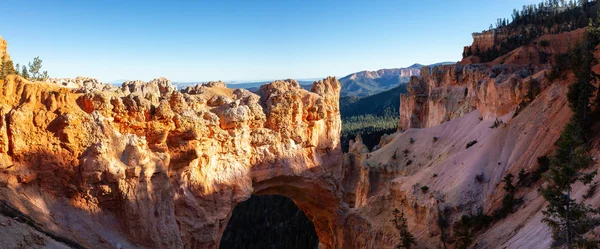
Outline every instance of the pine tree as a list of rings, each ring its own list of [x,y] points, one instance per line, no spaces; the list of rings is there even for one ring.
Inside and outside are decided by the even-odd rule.
[[[15,74],[15,69],[12,61],[7,59],[5,54],[0,59],[0,80],[5,80],[8,75]]]
[[[22,68],[21,74],[20,74],[23,78],[28,79],[30,79],[30,76],[27,69],[27,66],[23,65]]]
[[[30,76],[32,80],[40,81],[44,81],[49,78],[47,70],[42,72],[40,71],[42,67],[42,61],[39,57],[35,57],[32,63],[29,63],[29,70]]]
[[[549,184],[547,188],[542,189],[542,195],[549,203],[543,213],[546,217],[542,220],[553,230],[553,238],[556,244],[566,243],[568,249],[573,246],[584,247],[598,243],[583,236],[600,223],[597,215],[599,210],[579,202],[571,198],[572,183],[581,182],[588,185],[596,174],[596,171],[590,172],[582,172],[593,163],[587,152],[586,145],[586,135],[589,125],[590,99],[595,89],[593,85],[600,77],[592,71],[592,67],[598,63],[593,55],[598,40],[591,31],[591,26],[586,33],[584,43],[574,49],[571,56],[571,68],[575,75],[576,81],[570,85],[568,95],[569,106],[573,112],[573,116],[562,132],[560,137],[556,144],[557,148],[551,162],[550,168],[546,178]]]
[[[6,68],[6,61],[5,55],[3,55],[0,60],[1,60],[0,65],[0,80],[4,80],[5,79],[7,75]]]
[[[400,211],[396,208],[395,208],[393,212],[394,216],[393,223],[394,221],[395,226],[399,233],[401,241],[401,243],[397,245],[396,249],[405,248],[410,249],[414,245],[416,245],[416,241],[414,237],[410,232],[408,229],[407,221],[404,215],[404,210]]]

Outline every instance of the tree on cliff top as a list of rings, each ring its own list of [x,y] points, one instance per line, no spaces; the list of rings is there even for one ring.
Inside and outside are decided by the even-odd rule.
[[[40,81],[44,81],[48,79],[49,78],[47,70],[42,72],[40,71],[42,67],[42,61],[39,57],[35,57],[32,63],[29,63],[29,72],[31,79],[30,77],[31,80]]]
[[[4,80],[8,75],[13,74],[15,73],[15,69],[12,61],[8,60],[6,57],[6,55],[3,55],[0,60],[0,80]]]
[[[416,241],[414,236],[412,235],[408,229],[407,221],[404,215],[404,210],[400,211],[396,208],[395,208],[393,212],[394,216],[394,219],[392,219],[397,230],[398,230],[401,241],[401,243],[397,245],[396,249],[405,248],[410,249],[414,245],[416,245]]]

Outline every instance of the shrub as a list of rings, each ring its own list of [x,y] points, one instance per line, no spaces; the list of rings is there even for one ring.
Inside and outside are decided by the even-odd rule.
[[[438,177],[438,174],[433,174],[433,178]]]
[[[408,160],[406,163],[406,167],[407,166],[411,165],[413,161],[412,160]]]
[[[485,177],[484,173],[482,173],[475,176],[475,181],[479,183],[483,183],[485,179]]]
[[[434,143],[438,141],[439,138],[435,136],[434,135],[433,140]]]
[[[457,239],[457,244],[456,248],[467,248],[472,243],[473,239],[473,234],[487,227],[493,220],[491,216],[484,214],[480,208],[477,213],[473,214],[463,215],[460,220],[454,225],[455,235]]]
[[[416,245],[416,241],[414,237],[410,232],[408,229],[407,221],[404,214],[404,210],[400,211],[397,208],[393,210],[394,217],[392,220],[398,232],[401,242],[401,244],[397,245],[397,248],[405,248],[409,249],[414,245]]]
[[[550,158],[549,160],[548,156],[542,156],[537,158],[538,165],[539,165],[537,170],[534,171],[531,175],[531,180],[532,182],[536,182],[541,178],[542,174],[549,170],[550,164]]]
[[[496,118],[492,126],[489,127],[492,129],[499,127],[502,123],[503,125],[503,121],[497,118]]]
[[[518,181],[517,185],[520,186],[530,186],[531,182],[529,181],[530,177],[530,173],[524,170],[526,169],[522,168],[518,173]]]
[[[478,142],[477,140],[473,140],[469,142],[466,144],[466,147],[467,149],[472,146]]]
[[[410,144],[414,144],[415,140],[412,138],[409,139]]]
[[[421,189],[422,193],[426,193],[429,189],[429,187],[427,186],[422,186]]]
[[[597,189],[598,185],[597,181],[596,183],[595,183],[591,185],[590,186],[587,191],[585,195],[581,196],[585,199],[588,199],[592,197],[595,193]]]
[[[549,62],[549,54],[541,51],[539,51],[538,54],[539,58],[539,62],[542,64],[545,64]]]

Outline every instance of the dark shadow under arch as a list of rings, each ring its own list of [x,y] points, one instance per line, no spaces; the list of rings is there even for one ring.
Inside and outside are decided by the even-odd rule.
[[[319,242],[318,237],[313,224],[294,202],[290,198],[279,195],[253,195],[250,199],[237,204],[234,210],[221,239],[219,247],[221,249],[317,249]]]

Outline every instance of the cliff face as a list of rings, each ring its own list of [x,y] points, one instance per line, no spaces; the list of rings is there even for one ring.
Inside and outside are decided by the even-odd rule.
[[[7,43],[0,35],[0,57],[5,56],[5,59],[10,60],[10,57],[8,53],[7,52]]]
[[[167,79],[159,79],[148,82],[134,81],[126,82],[119,88],[104,85],[95,89],[86,84],[73,89],[50,83],[28,81],[12,75],[6,81],[1,81],[0,112],[0,160],[1,198],[39,220],[59,234],[69,237],[90,248],[140,247],[159,248],[216,248],[235,204],[246,199],[252,194],[278,194],[290,197],[313,221],[323,248],[333,248],[341,243],[343,226],[339,226],[342,215],[341,194],[338,184],[342,179],[341,160],[342,156],[339,144],[340,120],[338,103],[340,84],[334,77],[313,83],[312,92],[301,89],[295,80],[278,81],[262,86],[258,95],[242,89],[230,90],[222,83],[212,83],[182,92],[176,92]],[[81,220],[65,219],[64,215],[71,213],[88,213],[80,216]],[[70,229],[101,231],[69,234]]]
[[[566,53],[570,42],[580,42],[585,30],[579,29],[559,34],[545,35],[535,40],[533,44],[518,48],[502,56],[491,62],[483,64],[471,64],[467,58],[458,64],[433,67],[425,67],[421,70],[420,77],[412,77],[407,88],[409,93],[400,96],[400,113],[399,130],[404,130],[410,128],[423,128],[432,127],[461,116],[478,109],[485,119],[498,117],[514,111],[526,98],[529,91],[540,92],[551,84],[545,80],[552,67],[550,59],[541,64],[540,54],[545,54],[548,59],[557,54]],[[541,40],[547,41],[550,45],[544,47],[539,44]]]
[[[4,41],[0,35],[0,63],[3,58],[6,61],[4,62],[11,61],[11,60],[10,56],[7,51],[7,43],[5,40]]]
[[[543,51],[551,55],[566,52],[563,46],[568,39],[581,40],[582,29],[557,35],[546,35],[538,39],[545,39],[552,45],[546,48],[533,45],[518,48],[490,63],[474,64],[464,61],[458,65],[422,69],[420,77],[411,78],[408,94],[401,96],[399,132],[382,140],[380,149],[370,153],[359,141],[351,145],[350,151],[346,156],[346,169],[361,169],[355,194],[350,196],[356,205],[352,210],[362,219],[368,220],[370,235],[394,241],[394,227],[387,221],[394,208],[403,208],[408,217],[409,226],[422,247],[440,247],[442,233],[450,249],[456,245],[455,226],[462,216],[480,212],[491,215],[500,208],[505,194],[502,178],[510,173],[517,177],[519,171],[532,172],[538,169],[537,157],[553,154],[554,144],[571,115],[566,96],[574,75],[569,74],[563,79],[548,81],[549,65],[539,63],[538,52]],[[541,221],[546,203],[537,190],[543,181],[539,181],[529,187],[519,187],[516,198],[523,198],[523,204],[505,218],[496,220],[485,231],[474,234],[473,248],[549,248],[552,241],[550,229]],[[588,187],[578,185],[572,190],[577,199],[593,206],[600,206],[600,195],[589,191]],[[597,154],[599,136],[593,136],[590,143],[591,155]],[[451,225],[442,229],[436,224],[441,218]],[[593,169],[600,168],[599,160],[595,156]],[[465,146],[472,140],[477,142],[470,147]]]
[[[472,33],[473,42],[471,46],[466,46],[464,49],[465,52],[470,49],[474,52],[477,50],[482,52],[492,48],[497,45],[511,35],[511,34],[503,29],[497,30],[499,29],[491,29],[493,30],[484,31],[480,33]]]
[[[400,113],[399,130],[411,128],[423,128],[432,127],[464,115],[475,110],[479,110],[484,118],[489,118],[502,116],[516,109],[519,104],[523,101],[533,83],[543,81],[544,74],[533,74],[527,67],[505,66],[501,65],[491,68],[474,65],[451,65],[432,68],[426,67],[422,69],[421,77],[412,77],[408,87],[409,94],[400,95]],[[543,83],[540,87],[546,87]]]

